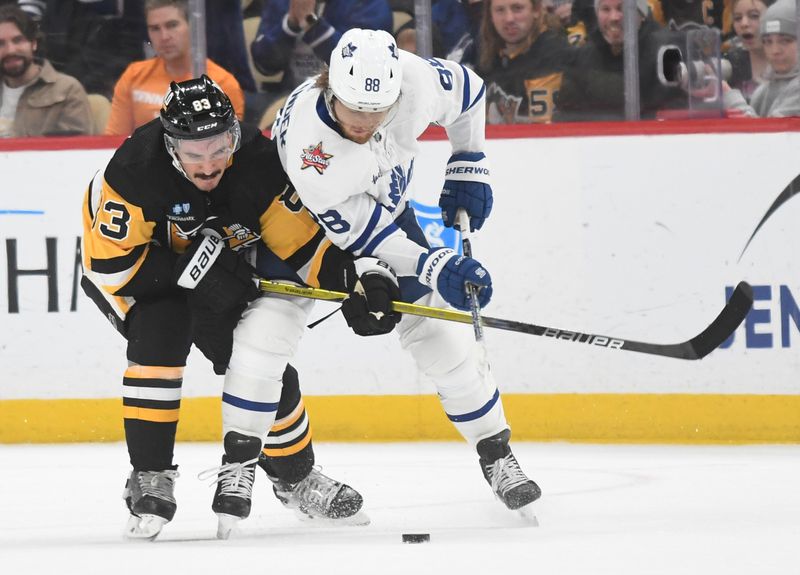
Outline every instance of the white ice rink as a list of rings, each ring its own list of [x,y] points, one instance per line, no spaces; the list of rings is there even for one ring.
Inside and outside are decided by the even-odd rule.
[[[368,527],[317,528],[300,522],[276,501],[259,471],[252,515],[227,542],[215,540],[216,519],[209,507],[214,490],[196,479],[197,473],[216,464],[221,453],[217,444],[178,443],[175,454],[181,475],[176,488],[178,514],[154,543],[124,542],[120,536],[127,514],[120,497],[128,467],[124,444],[38,446],[0,445],[0,574],[38,574],[297,574],[550,574],[569,575],[800,574],[800,446],[617,446],[515,443],[515,453],[528,473],[542,486],[544,496],[536,505],[540,527],[531,527],[493,500],[471,452],[459,443],[369,444],[318,444],[315,452],[325,472],[358,488],[365,497],[365,510],[373,520]],[[401,544],[401,533],[430,532],[428,544]]]

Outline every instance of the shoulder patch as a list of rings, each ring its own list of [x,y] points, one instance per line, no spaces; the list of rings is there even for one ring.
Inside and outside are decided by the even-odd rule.
[[[320,175],[330,164],[330,159],[333,155],[325,153],[322,149],[322,142],[320,141],[317,145],[313,145],[303,149],[301,156],[302,163],[301,170],[311,167],[315,169]]]

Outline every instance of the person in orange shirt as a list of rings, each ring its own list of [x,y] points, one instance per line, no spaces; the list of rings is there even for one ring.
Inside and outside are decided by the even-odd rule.
[[[108,135],[129,135],[138,127],[158,116],[166,92],[171,81],[184,81],[193,77],[187,0],[145,0],[145,14],[149,39],[156,56],[150,59],[131,63],[122,75],[115,86],[110,115],[104,132]],[[207,58],[206,63],[207,73],[223,90],[230,98],[238,119],[243,120],[245,106],[243,91],[233,75]]]

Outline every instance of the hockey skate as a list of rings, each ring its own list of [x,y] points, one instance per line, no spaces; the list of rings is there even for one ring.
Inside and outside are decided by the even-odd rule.
[[[252,491],[255,475],[255,468],[262,445],[260,438],[244,435],[231,431],[226,434],[224,441],[225,453],[222,457],[222,465],[202,472],[197,477],[202,480],[214,477],[212,484],[216,483],[216,490],[211,508],[218,516],[217,539],[228,539],[233,529],[239,521],[248,517],[251,511]]]
[[[538,485],[526,476],[520,467],[508,444],[510,436],[510,430],[506,429],[499,433],[478,442],[477,449],[483,474],[498,499],[502,501],[508,509],[516,511],[524,518],[532,522],[536,522],[536,518],[533,512],[531,504],[541,496],[541,491]]]
[[[286,482],[267,474],[272,483],[275,495],[287,509],[292,509],[301,520],[313,522],[320,525],[353,525],[362,526],[370,524],[370,518],[361,510],[363,498],[356,490],[321,473],[320,468],[314,467],[305,478],[294,484]]]
[[[174,481],[179,475],[178,471],[169,469],[161,471],[141,471],[133,470],[126,482],[123,497],[131,514],[127,522],[124,533],[125,537],[132,539],[147,539],[152,540],[156,538],[164,525],[173,519],[177,507],[174,495]]]

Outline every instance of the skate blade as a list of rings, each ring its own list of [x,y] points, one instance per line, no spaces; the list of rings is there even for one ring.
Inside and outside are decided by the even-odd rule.
[[[539,523],[534,511],[533,506],[533,502],[528,504],[516,510],[516,513],[527,523],[531,526],[539,527]]]
[[[323,526],[365,526],[369,525],[371,520],[367,514],[361,511],[351,516],[342,518],[330,518],[305,512],[298,508],[294,509],[297,518],[310,525]]]
[[[168,521],[164,518],[159,516],[147,514],[143,514],[141,517],[133,515],[130,516],[125,527],[124,536],[129,539],[136,540],[148,540],[152,541],[159,535],[162,528]]]
[[[217,539],[224,540],[229,539],[231,533],[241,519],[240,517],[227,514],[218,513]]]

